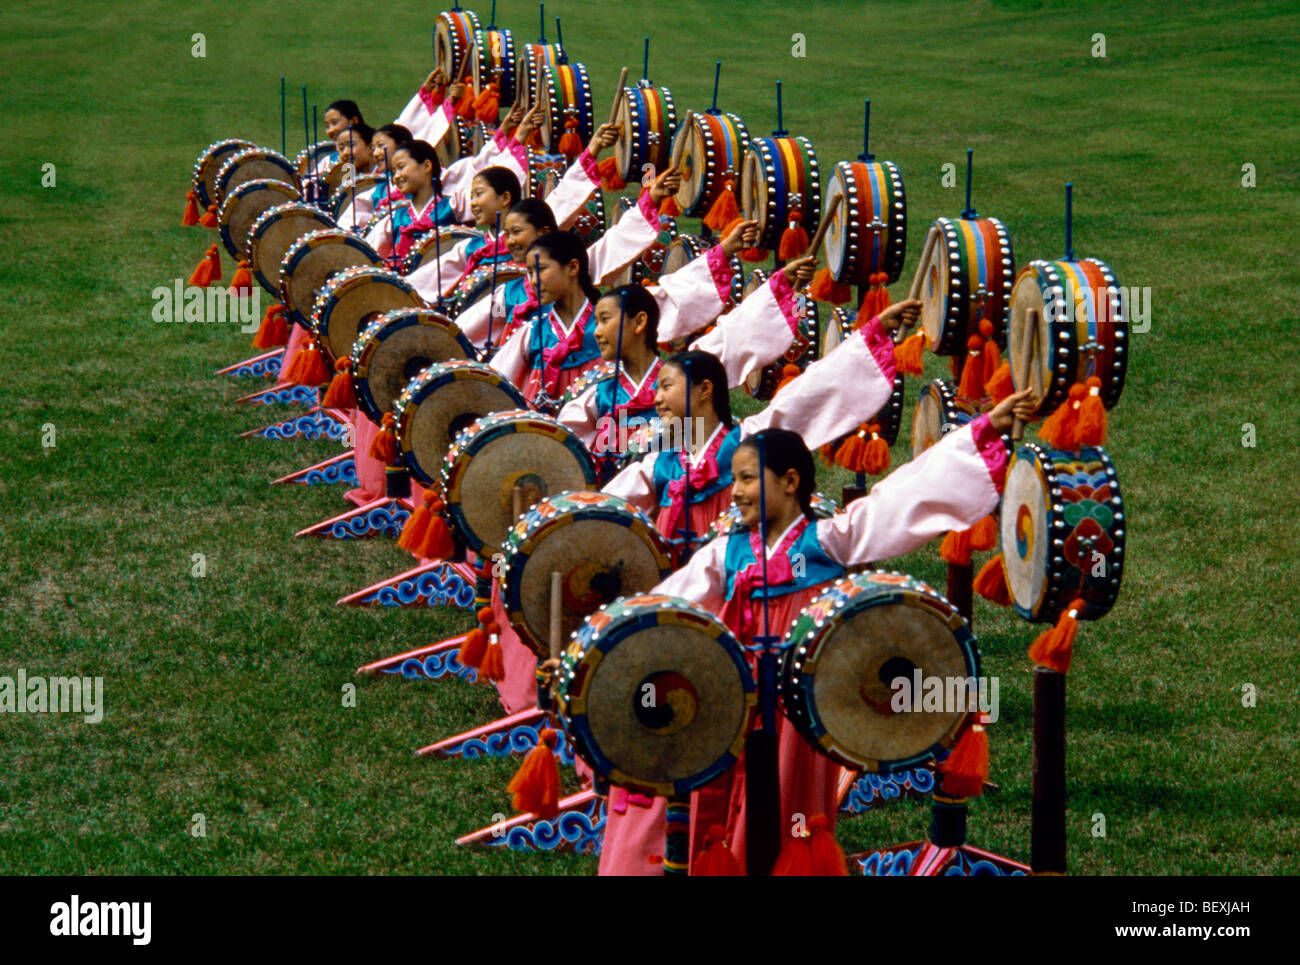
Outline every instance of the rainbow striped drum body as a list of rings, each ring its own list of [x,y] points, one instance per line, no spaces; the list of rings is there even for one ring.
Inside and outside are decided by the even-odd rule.
[[[615,111],[615,123],[620,129],[620,138],[615,147],[615,154],[621,178],[630,183],[641,182],[647,164],[657,173],[666,169],[670,163],[672,142],[677,130],[677,114],[670,90],[665,87],[656,87],[643,80],[636,86],[622,88]]]
[[[441,253],[445,253],[461,241],[483,236],[483,232],[457,225],[444,227],[428,231],[418,237],[400,264],[400,274],[408,275],[427,262],[432,262]]]
[[[911,438],[913,459],[949,433],[961,428],[973,420],[977,414],[973,405],[968,401],[957,397],[953,383],[949,380],[935,379],[926,385],[919,396],[913,417]]]
[[[1031,386],[1043,400],[1039,412],[1050,412],[1067,399],[1070,386],[1093,376],[1099,377],[1101,399],[1108,410],[1118,402],[1124,383],[1127,361],[1127,324],[1122,295],[1110,266],[1093,258],[1073,261],[1033,261],[1021,269],[1011,293],[1010,326],[1008,340],[1011,368],[1017,390]],[[1025,365],[1023,355],[1030,309],[1036,310],[1039,319],[1033,335],[1037,346],[1028,359],[1029,377],[1027,385],[1018,384]]]
[[[815,151],[806,137],[765,137],[752,139],[744,156],[740,197],[743,218],[758,220],[760,238],[756,247],[776,250],[781,236],[798,212],[800,222],[810,236],[815,233],[821,217],[821,195],[820,176]]]
[[[295,241],[311,232],[334,227],[334,220],[313,206],[297,202],[270,207],[255,221],[249,232],[250,269],[254,277],[270,295],[279,298],[279,267],[288,249]]]
[[[471,57],[472,78],[474,90],[482,92],[493,82],[497,82],[500,104],[507,105],[515,101],[516,81],[516,52],[512,33],[509,29],[481,28],[474,31],[474,41]]]
[[[266,210],[301,200],[301,196],[294,187],[281,181],[269,179],[257,179],[243,183],[227,194],[218,214],[218,226],[223,243],[228,253],[235,259],[249,258],[250,230]]]
[[[980,319],[987,318],[993,323],[995,340],[1001,345],[1006,345],[1007,321],[1013,280],[1015,275],[1011,241],[1002,223],[994,218],[964,219],[938,218],[932,227],[941,233],[927,264],[923,266],[921,323],[931,350],[942,355],[960,355],[967,352],[967,338],[978,333]]]
[[[711,114],[706,112],[692,115],[692,124],[679,128],[675,138],[686,138],[681,161],[681,186],[674,197],[684,216],[704,217],[730,181],[733,193],[738,190],[742,165],[750,142],[749,133],[743,121],[736,115],[725,113]]]
[[[554,419],[529,410],[512,410],[485,415],[461,432],[448,450],[442,465],[441,476],[448,514],[473,552],[487,556],[501,546],[515,521],[513,513],[513,488],[519,486],[523,507],[528,508],[552,494],[597,488],[597,469],[589,451],[575,433]]]
[[[584,146],[589,142],[594,131],[593,105],[587,70],[581,63],[550,65],[544,67],[542,76],[544,84],[541,135],[543,149],[549,152],[558,152],[561,138],[566,131],[568,121],[572,119],[577,121],[576,133]]]
[[[898,280],[906,257],[907,206],[902,178],[897,166],[891,162],[855,161],[836,163],[825,193],[827,206],[838,196],[842,201],[825,236],[827,263],[836,282],[851,285],[867,285],[871,274],[887,273],[889,284]]]
[[[524,642],[541,656],[549,656],[551,573],[558,572],[562,575],[562,639],[567,640],[598,607],[625,596],[648,591],[669,575],[672,566],[662,539],[648,516],[620,497],[598,492],[580,491],[556,494],[535,504],[514,524],[503,546],[505,561],[500,579],[502,598],[508,617]]]
[[[433,47],[435,68],[441,69],[448,83],[454,82],[459,75],[464,61],[470,54],[476,32],[480,31],[480,20],[474,12],[466,9],[457,8],[439,14],[434,30]]]
[[[785,715],[817,749],[844,766],[875,773],[893,773],[920,765],[951,747],[974,705],[947,706],[942,710],[920,710],[921,695],[914,695],[912,710],[895,710],[893,681],[901,676],[912,683],[918,670],[924,682],[936,677],[945,683],[961,679],[975,685],[980,674],[979,655],[971,629],[952,604],[925,584],[903,573],[866,572],[845,577],[804,608],[788,633],[781,671],[780,696]]]
[[[755,684],[743,649],[718,618],[680,599],[663,596],[631,596],[599,609],[579,630],[563,656],[557,683],[557,709],[578,753],[598,775],[613,784],[646,795],[683,796],[717,778],[737,762],[752,722],[756,703]]]
[[[1034,622],[1054,623],[1074,599],[1083,599],[1087,605],[1077,618],[1091,620],[1105,616],[1117,598],[1122,576],[1126,528],[1121,493],[1113,465],[1105,449],[1086,447],[1077,453],[1067,453],[1028,443],[1018,448],[1008,466],[1002,504],[1000,535],[1003,563],[1013,604],[1021,617]]]
[[[392,411],[397,398],[413,378],[432,364],[458,359],[473,358],[473,348],[453,321],[429,309],[388,311],[370,323],[359,335],[351,354],[351,368],[358,405],[373,422],[379,425],[384,414]]]
[[[331,276],[319,290],[314,307],[311,326],[317,335],[322,348],[332,360],[350,357],[361,329],[379,315],[398,310],[412,310],[426,307],[417,291],[399,275],[380,267],[360,266],[341,271]]]
[[[362,238],[337,227],[310,232],[299,238],[286,250],[279,269],[279,292],[288,320],[310,328],[310,317],[318,291],[333,274],[349,268],[365,266],[376,267],[382,264],[381,256]]]
[[[485,364],[470,360],[453,360],[433,364],[415,376],[398,397],[393,408],[398,449],[403,461],[410,471],[424,486],[440,486],[442,461],[461,428],[490,413],[527,408],[527,403],[517,389],[500,373]]]
[[[201,210],[218,203],[216,196],[216,179],[226,161],[235,154],[256,146],[250,141],[239,139],[229,139],[210,144],[198,157],[192,170],[191,187],[196,195],[196,201]]]
[[[227,195],[246,182],[261,179],[277,180],[291,186],[301,195],[303,187],[302,181],[291,163],[280,154],[269,149],[254,147],[230,155],[216,176],[213,200],[220,210]]]
[[[568,60],[562,46],[557,43],[529,43],[523,45],[517,62],[518,72],[517,88],[529,92],[534,91],[537,83],[537,72],[548,67],[568,64]]]

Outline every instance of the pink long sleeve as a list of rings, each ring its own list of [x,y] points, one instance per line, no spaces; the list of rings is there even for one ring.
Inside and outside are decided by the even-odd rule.
[[[731,281],[731,269],[730,260],[719,246],[715,246],[676,271],[662,276],[650,290],[660,308],[658,335],[660,341],[666,342],[693,334],[717,319],[726,308],[730,297]]]
[[[985,414],[943,439],[875,484],[867,495],[850,503],[845,512],[817,523],[817,539],[829,556],[846,566],[882,560],[912,552],[946,531],[966,529],[996,508],[1005,477],[1007,454],[1001,438]]]
[[[612,284],[613,277],[652,246],[660,231],[657,211],[647,191],[642,194],[635,210],[628,210],[622,218],[588,249],[589,273],[595,284],[601,286]]]
[[[599,188],[599,177],[595,170],[595,163],[588,151],[584,150],[568,168],[564,176],[544,200],[551,209],[560,230],[568,230],[581,212],[595,190]]]
[[[655,464],[659,453],[651,452],[626,467],[616,475],[601,489],[604,492],[624,498],[646,513],[653,514],[657,509],[656,491],[654,483]]]
[[[736,310],[722,317],[714,329],[692,343],[691,348],[713,354],[722,362],[731,388],[741,385],[749,373],[778,359],[793,344],[797,323],[797,310],[790,284],[783,272],[776,272],[767,283],[751,293]]]
[[[441,279],[443,297],[449,296],[468,264],[467,247],[472,239],[463,239],[442,253],[440,258],[429,259],[405,278],[428,304],[435,304],[438,299],[438,286]]]
[[[562,406],[557,415],[558,421],[574,432],[590,450],[594,446],[598,432],[598,422],[600,415],[597,394],[598,383],[593,383],[580,394]]]
[[[651,590],[650,594],[680,597],[712,613],[719,613],[725,602],[726,594],[724,558],[727,544],[727,538],[715,538],[695,552],[688,563]]]
[[[765,409],[741,422],[742,432],[747,436],[769,427],[787,428],[800,433],[809,449],[815,449],[856,429],[879,412],[892,393],[895,370],[891,343],[877,318],[873,318],[827,356],[811,364],[801,375],[779,392]]]
[[[451,126],[453,105],[447,99],[438,107],[431,111],[421,92],[417,91],[398,117],[395,122],[407,127],[415,139],[427,141],[430,145],[436,147],[446,135]]]
[[[490,299],[481,298],[455,317],[455,322],[466,337],[476,349],[482,350],[486,343],[489,333],[489,321],[491,321],[490,332],[494,346],[501,344],[503,331],[507,323],[504,285],[498,287],[494,297]]]

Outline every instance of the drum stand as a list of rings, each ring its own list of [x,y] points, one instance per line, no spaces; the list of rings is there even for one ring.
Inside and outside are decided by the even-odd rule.
[[[1030,872],[1029,866],[966,844],[967,798],[951,798],[936,792],[933,799],[931,824],[927,839],[849,856],[849,868],[864,876],[898,875],[911,876],[928,876],[1023,875]]]
[[[288,483],[315,485],[342,483],[354,487],[358,485],[354,455],[350,452],[345,452],[302,469],[273,480],[272,485]]]
[[[341,442],[347,433],[350,421],[346,414],[339,410],[329,409],[316,405],[304,414],[294,418],[238,434],[238,438],[258,438],[274,440],[297,439],[313,440],[324,439]]]
[[[314,409],[319,404],[320,394],[316,387],[292,384],[285,384],[259,390],[235,400],[235,404],[256,405],[296,405]]]
[[[281,347],[241,361],[217,370],[213,375],[235,378],[259,378],[278,377],[283,360],[284,348]]]

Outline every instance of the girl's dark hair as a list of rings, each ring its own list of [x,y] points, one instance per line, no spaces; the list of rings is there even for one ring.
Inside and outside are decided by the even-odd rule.
[[[601,297],[599,290],[593,284],[589,274],[589,265],[586,247],[578,235],[570,231],[561,231],[555,230],[541,235],[530,247],[529,251],[538,250],[544,252],[550,259],[562,265],[566,265],[572,261],[577,261],[579,266],[578,283],[589,303],[594,307]]]
[[[374,131],[374,133],[381,133],[392,139],[398,147],[414,140],[413,136],[410,130],[402,124],[390,123],[381,126]]]
[[[696,350],[687,350],[675,354],[669,358],[665,364],[674,366],[685,373],[691,386],[697,386],[706,381],[711,382],[713,390],[712,395],[715,412],[719,421],[728,429],[733,428],[734,422],[731,411],[727,374],[720,360],[710,353]]]
[[[477,173],[474,177],[483,179],[498,196],[509,192],[512,204],[522,199],[522,189],[518,178],[510,169],[500,166],[491,166]]]
[[[607,291],[603,297],[605,299],[621,299],[625,318],[631,318],[643,312],[648,320],[644,335],[646,347],[653,351],[657,350],[657,332],[660,313],[658,305],[654,298],[644,286],[637,284],[629,284]]]
[[[359,106],[354,101],[347,99],[342,99],[334,101],[328,105],[327,110],[336,110],[346,119],[350,120],[354,119],[359,122],[363,121]]]
[[[543,200],[536,198],[524,198],[516,203],[509,209],[508,213],[521,215],[530,225],[538,231],[544,233],[557,230],[558,226],[551,208]]]
[[[367,145],[371,145],[375,130],[364,123],[350,125],[341,132],[338,139],[343,139],[350,132]]]
[[[813,519],[811,504],[816,482],[813,458],[803,439],[798,433],[782,428],[767,428],[742,440],[738,448],[749,447],[760,453],[764,468],[770,470],[779,477],[792,468],[798,473],[799,481],[796,495],[804,515]]]
[[[421,140],[415,140],[399,145],[393,153],[405,152],[418,164],[422,164],[427,161],[432,163],[432,185],[435,193],[441,195],[442,191],[440,178],[441,174],[441,166],[435,149],[428,142]]]

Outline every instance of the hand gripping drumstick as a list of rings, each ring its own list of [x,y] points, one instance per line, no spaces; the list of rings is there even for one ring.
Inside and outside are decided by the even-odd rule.
[[[1033,366],[1033,357],[1036,347],[1039,316],[1037,308],[1029,308],[1026,312],[1025,332],[1021,339],[1022,353],[1014,375],[1015,390],[1019,391],[1027,386],[1032,374]],[[1024,423],[1018,418],[1013,418],[1011,436],[1012,442],[1018,442],[1023,435]]]
[[[926,239],[921,258],[908,295],[908,299],[919,299],[924,281],[924,275],[933,252],[938,243],[940,232],[938,228],[932,225]],[[898,345],[902,340],[908,327],[907,323],[902,323],[896,331],[893,340]]]

